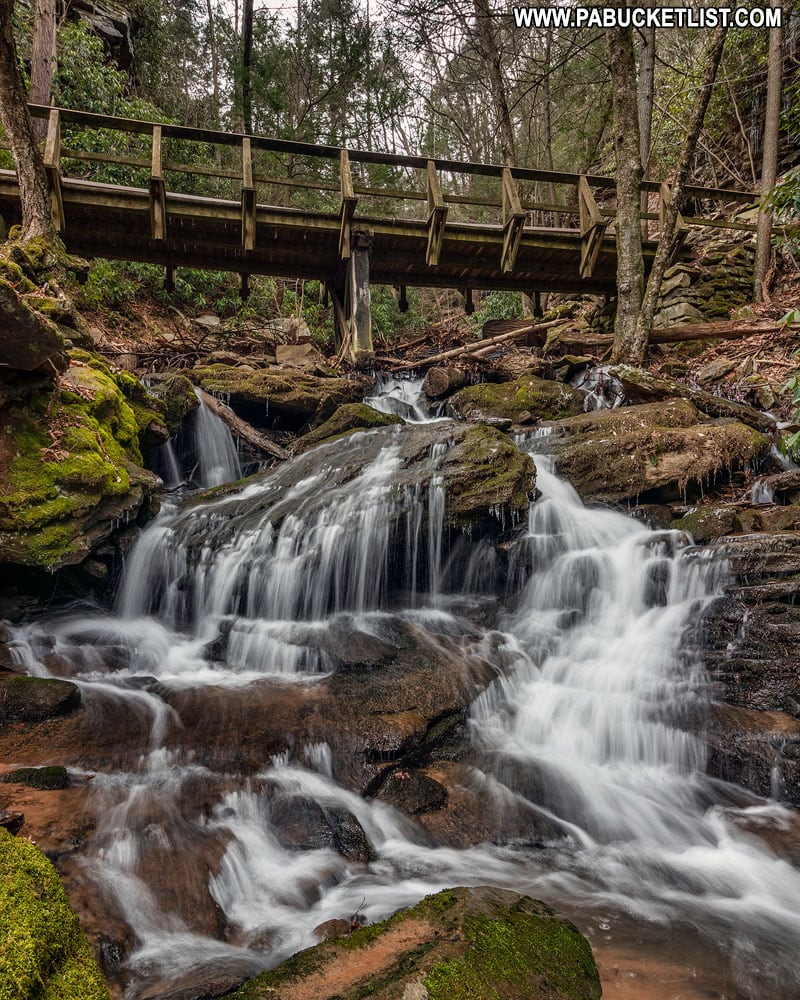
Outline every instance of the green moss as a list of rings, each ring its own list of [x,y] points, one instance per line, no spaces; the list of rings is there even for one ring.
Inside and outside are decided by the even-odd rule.
[[[41,391],[28,397],[24,405],[12,406],[3,413],[3,430],[11,444],[6,467],[0,471],[4,487],[0,496],[0,533],[16,536],[3,540],[16,555],[11,561],[50,567],[66,557],[76,541],[75,528],[67,520],[95,507],[103,500],[126,497],[143,474],[136,468],[142,465],[141,436],[152,420],[158,421],[161,415],[138,402],[142,397],[149,399],[143,387],[127,373],[112,373],[106,363],[82,350],[71,351],[72,365],[53,393]],[[131,395],[137,395],[135,403],[127,399],[120,382]]]
[[[108,1000],[109,994],[75,914],[71,909],[64,889],[53,866],[33,843],[15,837],[0,828],[0,1000]]]
[[[563,383],[543,379],[530,375],[511,382],[501,383],[483,383],[467,387],[454,394],[449,403],[449,410],[462,419],[469,417],[470,413],[476,410],[486,416],[503,418],[518,422],[526,414],[528,420],[552,420],[580,413],[583,408],[584,394]]]
[[[402,419],[395,415],[382,413],[363,403],[349,403],[339,406],[333,416],[312,431],[298,439],[294,447],[294,452],[299,454],[323,442],[328,442],[359,431],[376,427],[403,424]]]
[[[505,1000],[524,1000],[533,996],[540,1000],[559,997],[574,1000],[588,1000],[601,997],[600,981],[589,944],[573,926],[565,922],[518,911],[496,919],[482,915],[467,916],[462,927],[469,946],[465,955],[440,962],[432,967],[424,982],[431,1000],[474,1000],[479,997],[501,997]]]
[[[4,775],[2,780],[7,783],[22,784],[32,788],[52,790],[53,789],[63,789],[69,786],[69,777],[66,768],[60,765],[51,766],[18,768]]]

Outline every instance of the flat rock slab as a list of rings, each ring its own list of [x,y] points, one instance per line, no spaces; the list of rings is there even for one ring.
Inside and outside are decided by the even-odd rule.
[[[368,996],[376,1000],[526,1000],[597,1000],[602,996],[599,976],[589,944],[572,924],[558,916],[548,905],[509,891],[480,887],[450,889],[431,896],[378,924],[366,926],[295,955],[275,969],[261,975],[230,996],[239,1000],[352,1000]]]

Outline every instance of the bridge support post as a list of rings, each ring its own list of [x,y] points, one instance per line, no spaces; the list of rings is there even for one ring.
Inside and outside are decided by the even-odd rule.
[[[352,329],[351,354],[353,361],[358,364],[369,361],[374,355],[372,336],[370,278],[370,252],[372,244],[372,234],[362,231],[354,233],[352,249],[348,265],[348,291],[349,317]]]

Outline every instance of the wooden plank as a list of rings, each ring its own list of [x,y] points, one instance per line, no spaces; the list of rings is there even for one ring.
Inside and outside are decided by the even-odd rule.
[[[339,221],[340,222],[339,253],[340,259],[345,260],[349,259],[351,254],[351,226],[353,217],[358,200],[355,195],[353,187],[348,150],[340,149],[340,187],[341,195]]]
[[[428,217],[427,222],[427,233],[426,264],[430,267],[438,265],[443,241],[448,213],[449,209],[445,203],[442,194],[438,176],[434,162],[429,159],[426,170]]]
[[[58,110],[52,109],[49,115],[44,158],[45,170],[50,191],[52,212],[56,229],[59,233],[63,233],[65,229],[65,221],[61,175],[61,133],[60,114]]]
[[[580,181],[578,187],[578,194],[581,242],[581,254],[579,266],[579,271],[581,278],[591,277],[599,254],[606,228],[610,221],[601,211],[596,202],[589,184],[584,175]]]
[[[249,137],[242,138],[241,213],[242,218],[241,235],[242,246],[247,254],[255,249],[256,225],[256,191],[253,176],[251,141]]]
[[[150,218],[151,237],[156,240],[165,240],[167,233],[167,221],[166,190],[163,177],[162,162],[162,129],[160,125],[154,125],[152,132],[151,174],[149,180]]]
[[[522,239],[523,230],[527,216],[526,211],[522,208],[516,182],[509,167],[504,167],[502,177],[503,243],[501,254],[501,268],[504,273],[508,273],[514,270]]]

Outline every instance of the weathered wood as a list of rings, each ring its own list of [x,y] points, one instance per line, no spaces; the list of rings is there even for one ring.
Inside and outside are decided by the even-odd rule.
[[[255,246],[256,228],[256,190],[253,177],[251,142],[250,137],[243,137],[242,142],[242,177],[241,200],[242,222],[242,246],[246,253],[252,252]]]
[[[168,265],[165,269],[164,285],[163,286],[165,291],[170,294],[174,293],[176,285],[176,269]]]
[[[581,256],[579,268],[581,278],[591,277],[602,245],[602,240],[611,219],[604,216],[597,204],[586,178],[582,176],[578,185],[578,192],[581,244]]]
[[[340,183],[341,187],[339,257],[344,260],[349,259],[351,252],[351,225],[357,202],[354,192],[348,153],[347,149],[341,149],[340,154]]]
[[[448,367],[435,367],[428,370],[423,385],[423,391],[428,399],[435,400],[441,399],[465,386],[467,381],[466,376],[462,371]]]
[[[152,131],[152,141],[151,174],[149,180],[150,212],[150,225],[152,238],[156,240],[165,240],[167,235],[167,223],[166,190],[163,176],[162,159],[162,126],[154,125]]]
[[[501,269],[505,274],[514,270],[522,239],[523,230],[527,214],[521,205],[516,182],[509,167],[504,167],[502,175],[503,244],[501,255]]]
[[[290,457],[288,452],[239,417],[227,406],[218,399],[202,390],[198,390],[201,401],[216,415],[226,423],[236,437],[240,438],[259,450],[279,460],[285,460]]]
[[[348,301],[352,333],[351,357],[354,362],[362,363],[374,356],[372,336],[370,278],[370,252],[372,244],[372,235],[365,232],[354,233],[352,252],[348,267]]]
[[[53,218],[57,232],[63,233],[65,229],[65,221],[61,174],[61,131],[60,114],[58,110],[52,109],[49,116],[45,146],[44,165],[50,191]]]
[[[428,161],[426,172],[428,216],[427,222],[428,234],[426,253],[426,263],[429,267],[438,266],[448,213],[448,208],[444,201],[434,161]]]
[[[722,321],[709,323],[685,324],[656,329],[651,333],[650,342],[657,344],[682,343],[698,340],[733,339],[760,334],[778,332],[778,326],[774,323],[763,323],[755,324],[742,321]],[[588,331],[566,332],[559,337],[559,345],[579,348],[600,347],[609,347],[613,341],[612,335],[595,333]]]
[[[677,211],[672,247],[670,253],[670,260],[673,260],[679,255],[689,231],[689,227],[680,211]],[[663,232],[667,207],[671,197],[672,191],[668,183],[664,182],[660,185],[659,198],[659,233]]]
[[[520,326],[516,329],[496,337],[455,348],[429,357],[419,359],[399,366],[398,370],[426,367],[432,365],[438,365],[442,362],[452,358],[473,353],[509,341],[515,340],[523,336],[528,337],[532,334],[546,331],[548,329],[563,322],[562,319],[541,324]]]

